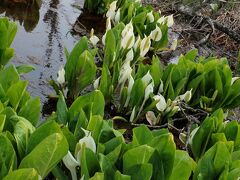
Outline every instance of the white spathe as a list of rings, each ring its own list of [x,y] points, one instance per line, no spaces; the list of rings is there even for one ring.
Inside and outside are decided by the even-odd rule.
[[[69,150],[67,154],[67,155],[64,156],[63,159],[62,158],[64,164],[69,170],[71,172],[72,180],[77,180],[77,178],[76,167],[80,165],[80,162],[76,160],[73,156]]]
[[[152,11],[148,13],[147,12],[147,16],[150,22],[150,23],[154,22],[154,17]]]
[[[120,12],[121,8],[120,7],[117,11],[114,19],[115,23],[118,23],[120,20]]]
[[[125,27],[122,32],[121,34],[122,36],[121,43],[121,47],[124,49],[129,49],[133,47],[135,42],[135,37],[133,31],[133,27],[132,22],[129,22]]]
[[[65,82],[65,71],[63,67],[61,67],[58,72],[57,82],[60,84],[64,84]]]
[[[151,44],[151,40],[150,36],[145,37],[141,42],[140,49],[140,56],[143,57],[146,55],[150,48]]]
[[[127,54],[126,57],[125,61],[132,61],[134,57],[134,54],[133,49],[130,49]]]
[[[172,27],[174,23],[173,15],[173,14],[166,17],[167,19],[167,25],[168,27]]]
[[[142,82],[146,85],[148,85],[151,81],[153,79],[150,73],[150,71],[148,71],[142,78]]]
[[[139,35],[138,36],[135,42],[133,47],[136,52],[138,48],[140,48],[141,43],[141,39]]]
[[[124,84],[126,81],[130,76],[132,72],[132,69],[130,65],[130,61],[126,61],[128,62],[125,62],[121,68],[119,78],[119,84]]]
[[[146,101],[149,97],[152,92],[153,94],[154,83],[152,82],[146,87],[145,92],[144,101]]]
[[[179,96],[180,100],[187,102],[189,102],[191,100],[192,94],[192,88],[190,91],[186,91],[184,94]]]
[[[98,42],[99,42],[99,38],[96,36],[94,35],[90,37],[90,41],[95,47]]]
[[[130,77],[128,79],[128,93],[126,101],[124,105],[124,107],[127,107],[129,103],[130,99],[130,97],[132,89],[134,82],[134,80],[131,74]]]
[[[116,12],[115,13],[116,9],[117,1],[113,1],[110,5],[110,6],[106,14],[106,17],[112,19],[114,19]]]
[[[156,27],[151,33],[151,39],[154,41],[160,41],[162,37],[162,33],[161,29],[157,26]]]
[[[94,89],[98,89],[100,81],[101,76],[99,77],[94,81],[93,85]]]
[[[153,99],[159,102],[156,104],[156,108],[161,112],[162,112],[167,108],[167,104],[165,99],[161,94],[157,94],[159,95],[156,95],[152,98],[155,98]]]

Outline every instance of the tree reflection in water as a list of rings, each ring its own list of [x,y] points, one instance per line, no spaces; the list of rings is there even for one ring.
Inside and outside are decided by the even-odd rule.
[[[1,0],[0,5],[0,14],[3,14],[11,19],[12,19],[15,21],[19,21],[20,25],[24,26],[24,28],[27,32],[31,32],[35,28],[38,23],[40,15],[39,10],[41,6],[41,0]]]

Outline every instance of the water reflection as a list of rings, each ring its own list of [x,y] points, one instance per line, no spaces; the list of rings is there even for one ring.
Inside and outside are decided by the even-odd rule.
[[[20,25],[22,25],[27,32],[31,32],[35,28],[38,23],[40,15],[39,10],[41,5],[41,1],[39,0],[35,0],[30,4],[29,2],[28,4],[26,0],[1,0],[0,5],[0,14],[3,14],[11,19],[19,21]]]
[[[59,52],[59,57],[58,57],[60,61],[63,61],[63,52],[62,39],[59,33],[59,13],[58,15],[59,0],[53,0],[51,1],[50,2],[49,7],[47,11],[44,16],[43,20],[47,25],[50,30],[48,36],[48,47],[45,52],[45,54],[47,58],[47,64],[45,64],[46,68],[49,64],[48,63],[51,59],[52,53],[53,55],[53,50],[57,51],[55,52]],[[56,46],[57,50],[52,48],[53,47],[54,39],[56,42]]]

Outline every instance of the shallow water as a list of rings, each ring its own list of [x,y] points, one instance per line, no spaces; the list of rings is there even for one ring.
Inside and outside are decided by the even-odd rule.
[[[32,96],[40,96],[42,103],[47,101],[47,95],[54,92],[47,82],[52,78],[56,79],[58,69],[65,64],[64,47],[71,49],[78,39],[70,33],[76,20],[81,13],[82,12],[73,6],[74,5],[82,6],[84,0],[42,0],[41,8],[34,8],[24,5],[18,5],[10,4],[9,2],[14,0],[1,0],[0,5],[0,17],[4,15],[18,23],[18,32],[12,46],[15,50],[15,56],[12,61],[16,64],[31,64],[35,66],[36,70],[24,76],[29,81],[29,85],[28,89]]]

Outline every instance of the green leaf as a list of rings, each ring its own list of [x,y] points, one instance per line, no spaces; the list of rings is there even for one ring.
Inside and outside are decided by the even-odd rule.
[[[234,146],[235,150],[240,150],[240,126],[237,121],[232,121],[228,123],[227,124],[224,131],[226,137],[228,141],[234,141]]]
[[[37,180],[41,179],[41,178],[38,173],[34,168],[26,168],[22,169],[19,169],[11,172],[6,176],[2,179],[5,180],[14,180],[12,179],[17,180]]]
[[[73,77],[77,63],[77,60],[78,62],[80,56],[84,51],[88,49],[88,40],[85,36],[83,37],[82,37],[80,41],[76,44],[74,48],[69,55],[69,57],[67,54],[67,61],[65,65],[65,76],[67,81],[69,82],[73,81]]]
[[[193,137],[192,142],[192,150],[193,154],[197,161],[202,155],[203,155],[206,150],[207,145],[210,140],[211,135],[214,131],[214,119],[211,117],[209,117],[205,119],[202,124],[199,128],[196,133]]]
[[[93,114],[91,115],[98,115],[103,116],[104,114],[104,109],[105,105],[104,98],[102,94],[99,90],[95,90],[83,96],[78,97],[73,103],[69,109],[69,115],[70,121],[74,119],[78,114],[80,110],[80,109],[84,109],[87,105],[92,104],[93,108],[91,113]]]
[[[231,155],[225,143],[223,142],[218,142],[208,150],[199,161],[195,171],[194,173],[193,180],[199,179],[198,178],[200,175],[202,179],[218,179],[219,175],[220,176],[224,169],[225,168],[229,166],[231,162]]]
[[[5,92],[6,92],[11,85],[18,82],[19,80],[19,75],[16,69],[13,65],[10,66],[0,71],[0,84]]]
[[[198,49],[193,49],[189,51],[185,56],[185,58],[191,61],[194,61],[196,58],[198,54]]]
[[[59,98],[57,104],[57,111],[58,123],[66,125],[68,121],[68,111],[64,96],[63,95],[60,91],[59,94]]]
[[[133,139],[132,144],[135,145],[143,145],[149,143],[149,140],[150,142],[153,138],[153,136],[151,132],[146,126],[143,125],[139,127],[133,129]]]
[[[105,42],[104,56],[104,60],[103,61],[105,66],[106,64],[106,67],[110,67],[111,69],[112,64],[116,57],[116,40],[114,35],[113,30],[108,30],[110,31],[107,31]]]
[[[151,147],[146,145],[142,145],[135,148],[128,150],[123,156],[123,170],[124,174],[128,174],[125,172],[128,172],[130,168],[135,166],[136,165],[142,165],[148,163],[148,162],[152,155],[154,151],[155,150]]]
[[[18,115],[23,117],[30,121],[33,125],[34,126],[36,126],[39,120],[40,116],[40,99],[41,98],[37,97],[36,98],[28,100],[23,107],[22,106],[18,114]]]
[[[0,134],[0,167],[0,179],[4,179],[2,178],[7,175],[10,172],[17,167],[17,159],[15,151],[9,139],[2,134]]]
[[[95,78],[97,69],[95,63],[94,58],[90,52],[88,51],[84,51],[80,56],[75,68],[76,68],[73,73],[74,73],[74,79],[73,77],[72,81],[68,81],[69,85],[69,89],[71,93],[73,93],[75,99],[77,98],[81,90],[82,90],[91,83],[92,83]]]
[[[35,131],[30,137],[28,142],[27,151],[29,153],[39,144],[45,139],[49,137],[51,135],[57,133],[61,134],[62,132],[59,126],[55,121],[51,120],[49,121],[47,121],[40,126]]]
[[[46,138],[37,145],[21,162],[19,167],[22,168],[27,168],[32,167],[36,169],[41,176],[42,178],[46,177],[51,170],[56,166],[67,153],[68,149],[68,145],[67,141],[63,135],[58,133],[54,133]]]
[[[162,166],[163,170],[162,168],[163,174],[166,179],[168,179],[170,176],[173,168],[175,156],[176,146],[173,139],[173,135],[169,133],[168,134],[164,134],[156,137],[151,140],[148,144],[150,146],[157,150],[159,154],[159,161],[163,162]],[[157,174],[158,169],[155,169],[155,166],[153,166],[153,170],[154,174]],[[152,158],[151,161],[149,162],[152,162]]]
[[[175,156],[174,164],[171,176],[170,175],[170,180],[177,180],[175,179],[182,180],[186,180],[190,178],[192,172],[195,168],[196,164],[193,160],[188,154],[186,151],[177,150]]]
[[[159,87],[160,81],[162,77],[163,73],[163,69],[159,59],[157,56],[153,56],[152,60],[152,64],[150,68],[150,72],[152,77],[154,81],[154,84],[155,88],[157,88]],[[156,89],[154,89],[156,90],[158,89]]]
[[[121,174],[121,172],[117,171],[115,173],[114,180],[131,180],[131,177],[130,176]]]
[[[141,180],[150,180],[152,175],[152,165],[147,163],[148,164],[137,164],[133,166],[128,169],[127,169],[125,174],[129,175],[129,177],[130,175],[132,180],[139,180],[139,177],[141,177]]]
[[[19,104],[25,92],[28,82],[26,81],[18,81],[18,82],[14,84],[8,89],[6,94],[9,99],[11,105],[13,106],[14,110],[17,110]]]
[[[6,116],[5,115],[1,115],[0,113],[0,134],[2,132],[5,124]]]
[[[1,57],[0,55],[0,63],[1,65],[5,65],[8,64],[9,60],[14,56],[14,49],[10,48],[6,48],[5,50],[0,50],[1,51],[3,51],[2,55],[0,52]]]
[[[27,144],[30,136],[35,130],[35,128],[29,121],[22,117],[17,116],[13,116],[12,118],[11,116],[11,121],[16,122],[14,126],[14,130],[13,134],[17,144],[18,156],[19,154],[20,159],[22,159],[25,155],[27,147]]]
[[[131,94],[130,97],[130,103],[132,107],[136,106],[140,106],[141,102],[142,103],[144,96],[145,90],[145,86],[142,80],[141,79],[137,79],[139,80],[136,80],[132,88]]]
[[[104,175],[104,173],[96,172],[94,176],[89,179],[90,180],[104,180],[105,173]]]
[[[81,177],[84,176],[84,178],[88,178],[87,179],[93,176],[94,176],[95,173],[100,171],[100,167],[99,162],[96,155],[95,155],[93,151],[89,149],[84,146],[83,146],[81,158]]]
[[[35,68],[35,67],[31,65],[27,65],[25,64],[23,65],[17,66],[16,68],[19,74],[19,75],[26,74],[36,69]]]
[[[102,173],[103,171],[105,175],[107,177],[114,177],[116,169],[108,158],[102,154],[99,154],[98,156],[101,169]]]
[[[62,128],[62,132],[67,140],[69,145],[69,151],[73,152],[75,151],[76,143],[77,145],[77,140],[71,131],[65,126]]]
[[[99,116],[92,116],[88,124],[87,129],[88,130],[92,132],[92,137],[93,137],[95,142],[98,142],[98,140],[100,133],[102,129],[103,123],[103,119],[102,117],[98,115]]]

